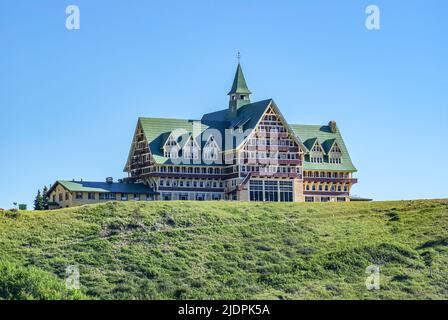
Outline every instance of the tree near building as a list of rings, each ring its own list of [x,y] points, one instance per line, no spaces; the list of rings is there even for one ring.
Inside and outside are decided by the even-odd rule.
[[[44,200],[40,190],[38,190],[38,192],[35,198],[34,205],[34,210],[44,210]]]
[[[44,210],[48,210],[48,187],[46,186],[44,186],[42,193],[43,202],[43,206]]]

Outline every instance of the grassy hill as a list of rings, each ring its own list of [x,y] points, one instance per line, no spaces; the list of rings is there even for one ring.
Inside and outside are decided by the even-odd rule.
[[[0,298],[42,299],[78,298],[99,299],[344,299],[448,299],[448,200],[398,202],[294,204],[208,202],[145,202],[111,203],[45,212],[0,213]],[[65,268],[70,265],[79,265],[81,276],[81,292],[66,291],[64,282]],[[378,263],[381,267],[381,290],[370,291],[365,288],[366,266]]]

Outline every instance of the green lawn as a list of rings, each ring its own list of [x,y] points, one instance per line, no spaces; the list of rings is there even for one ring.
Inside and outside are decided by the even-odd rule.
[[[8,212],[0,213],[0,298],[39,299],[83,298],[92,299],[448,299],[448,200],[353,203],[298,203],[292,204],[209,202],[117,202],[44,212],[20,212],[17,216]],[[81,293],[65,290],[65,268],[70,265],[79,266],[81,277]],[[381,265],[381,290],[368,291],[365,286],[366,267],[372,264]]]

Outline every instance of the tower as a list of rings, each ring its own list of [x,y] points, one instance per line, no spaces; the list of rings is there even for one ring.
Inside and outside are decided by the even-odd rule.
[[[247,104],[251,104],[250,97],[251,91],[248,89],[240,63],[238,64],[235,76],[232,87],[229,93],[228,92],[229,98],[229,117],[232,118],[236,117],[238,109]]]

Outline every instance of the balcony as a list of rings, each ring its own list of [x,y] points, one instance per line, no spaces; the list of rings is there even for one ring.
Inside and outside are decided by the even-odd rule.
[[[301,178],[301,174],[299,174],[295,172],[284,173],[282,172],[267,172],[253,171],[255,172],[251,172],[251,176],[254,177],[263,177],[282,178]]]
[[[278,162],[279,165],[302,165],[302,161],[299,159],[279,159]]]
[[[289,136],[288,132],[271,132],[263,131],[265,132],[259,131],[256,133],[256,137],[268,138],[273,137],[282,138],[286,138]]]
[[[304,191],[304,195],[307,196],[349,196],[349,192],[328,191]]]
[[[145,176],[151,177],[172,178],[183,178],[204,179],[230,179],[238,177],[238,173],[217,174],[203,173],[188,173],[182,172],[184,173],[166,172],[147,172],[149,173],[144,173]]]
[[[354,178],[323,178],[305,177],[304,180],[304,182],[311,182],[330,183],[347,183],[354,184],[358,182],[358,179]]]
[[[284,159],[266,158],[262,158],[258,159],[254,158],[242,158],[244,159],[240,159],[240,163],[243,164],[257,164],[278,165],[302,165],[302,161],[299,159]]]
[[[244,150],[251,151],[278,151],[283,152],[298,153],[298,149],[297,147],[282,145],[247,145]]]
[[[201,187],[183,187],[177,186],[175,187],[171,186],[169,187],[158,187],[159,191],[167,191],[186,192],[212,192],[221,193],[225,191],[225,188]]]

